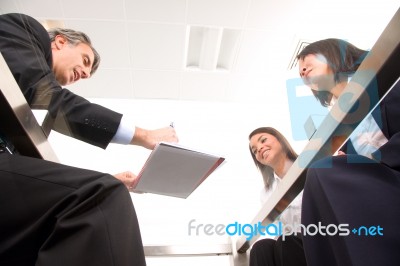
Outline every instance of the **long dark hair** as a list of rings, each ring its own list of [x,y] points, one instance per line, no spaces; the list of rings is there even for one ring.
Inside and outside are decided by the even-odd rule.
[[[278,140],[281,145],[284,152],[291,161],[295,161],[298,156],[288,141],[279,131],[274,128],[270,127],[261,127],[252,131],[249,135],[249,140],[255,135],[261,133],[267,133],[273,136]],[[270,189],[274,180],[274,169],[267,165],[262,164],[256,159],[255,155],[252,151],[251,147],[249,146],[250,153],[257,168],[260,172],[263,178],[264,184],[266,190]]]
[[[344,40],[331,38],[314,42],[308,45],[297,55],[297,59],[303,60],[307,55],[312,54],[316,55],[319,54],[323,55],[326,59],[330,68],[334,74],[334,79],[336,83],[347,81],[348,77],[354,73],[367,55],[368,51],[363,50]],[[311,90],[323,106],[329,106],[333,96],[332,93],[325,91],[319,91]]]

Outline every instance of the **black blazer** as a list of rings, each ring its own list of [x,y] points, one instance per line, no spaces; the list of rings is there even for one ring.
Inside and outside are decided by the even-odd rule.
[[[381,102],[380,107],[382,122],[382,131],[388,140],[388,142],[378,149],[381,157],[380,161],[393,169],[400,171],[400,105],[400,81],[398,81],[392,89]]]
[[[388,141],[375,152],[371,155],[377,160],[393,169],[400,171],[400,108],[400,81],[398,81],[382,101],[379,106],[380,108],[373,111],[372,115],[384,134]],[[357,153],[349,140],[342,149],[344,151],[348,154],[353,154]]]
[[[0,50],[28,103],[32,108],[41,109],[48,109],[50,115],[54,121],[53,129],[59,132],[100,147],[106,148],[117,131],[122,115],[111,110],[90,102],[66,89],[62,88],[55,78],[52,71],[52,57],[51,44],[48,33],[40,23],[31,17],[21,14],[5,14],[0,16]]]

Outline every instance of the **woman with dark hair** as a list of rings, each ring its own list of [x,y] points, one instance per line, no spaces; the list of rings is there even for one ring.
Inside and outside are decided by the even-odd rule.
[[[309,265],[398,265],[400,261],[400,232],[397,227],[400,216],[400,155],[400,104],[400,85],[397,81],[392,89],[375,110],[362,121],[352,134],[346,145],[346,151],[339,156],[333,156],[317,161],[308,169],[302,204],[302,223],[305,227],[311,224],[325,226],[333,224],[337,226],[342,225],[348,227],[348,235],[331,234],[317,234],[313,236],[306,235],[303,237],[305,254]],[[343,40],[335,39],[327,39],[310,44],[298,55],[300,75],[306,85],[310,87],[323,106],[333,105],[333,100],[340,102],[339,98],[351,77],[368,53]]]
[[[339,96],[347,84],[349,77],[351,77],[357,69],[368,53],[368,51],[360,49],[348,42],[340,39],[331,38],[315,42],[307,46],[298,54],[297,59],[299,60],[300,74],[306,85],[310,86],[313,93],[323,106],[327,107],[327,106],[331,105],[331,100]],[[317,68],[314,66],[323,65],[324,69]]]
[[[249,146],[250,152],[256,166],[260,171],[264,181],[263,199],[267,200],[271,194],[276,188],[291,166],[298,156],[285,137],[277,130],[271,127],[259,127],[249,134]],[[288,235],[283,238],[280,236],[277,240],[268,238],[257,241],[253,246],[250,253],[250,266],[291,265],[301,266],[306,264],[301,237],[296,234],[292,235]],[[277,220],[283,224],[300,224],[301,202],[301,193],[287,208]]]

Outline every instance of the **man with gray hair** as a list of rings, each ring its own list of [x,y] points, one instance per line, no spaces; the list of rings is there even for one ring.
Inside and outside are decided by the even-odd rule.
[[[0,153],[0,212],[0,266],[47,265],[86,265],[146,265],[139,227],[132,201],[126,186],[137,177],[133,174],[113,176],[109,174],[76,168],[40,159],[23,156],[16,151]],[[48,118],[53,130],[105,149],[109,143],[130,144],[152,149],[161,141],[178,142],[176,134],[172,126],[154,130],[146,130],[135,126],[125,119],[123,115],[89,101],[61,87],[89,77],[96,71],[100,62],[100,57],[92,45],[89,37],[80,32],[64,29],[54,29],[49,32],[37,21],[29,16],[21,14],[0,14],[0,51],[31,108],[48,109]],[[7,130],[0,125],[0,138],[7,144]]]

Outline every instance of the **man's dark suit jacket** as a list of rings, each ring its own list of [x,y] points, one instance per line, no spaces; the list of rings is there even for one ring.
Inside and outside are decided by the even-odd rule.
[[[55,78],[51,68],[53,64],[50,38],[44,27],[37,21],[31,17],[21,14],[6,14],[0,16],[0,50],[23,93],[27,101],[32,108],[43,109],[48,109],[51,118],[55,121],[53,125],[53,129],[59,132],[105,149],[117,131],[122,115],[106,108],[92,103],[64,88],[62,88]]]

